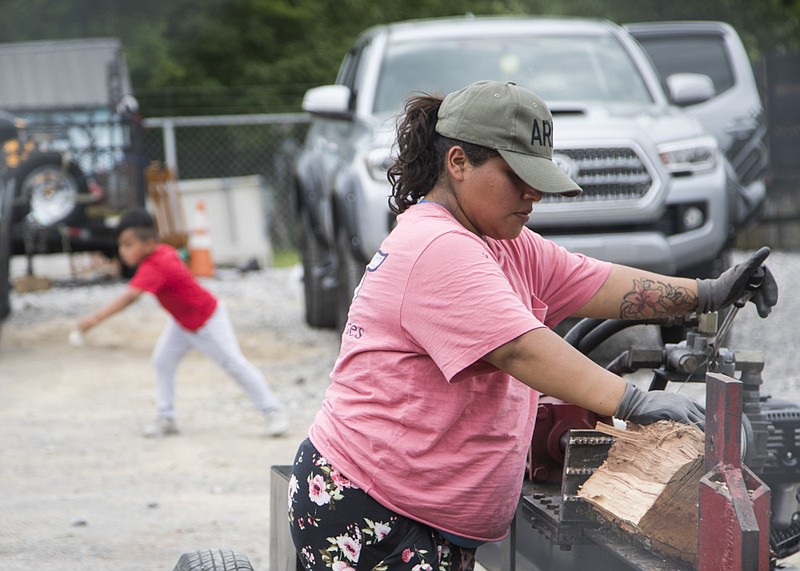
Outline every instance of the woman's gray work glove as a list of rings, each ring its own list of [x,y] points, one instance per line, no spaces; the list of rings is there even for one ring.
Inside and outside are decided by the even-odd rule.
[[[698,291],[698,312],[705,313],[716,311],[734,304],[747,293],[752,293],[750,300],[756,305],[759,316],[763,318],[767,317],[778,299],[778,286],[769,269],[763,263],[770,253],[770,248],[762,247],[747,260],[723,272],[718,278],[708,279],[697,279]]]
[[[697,426],[704,431],[705,419],[705,409],[685,396],[677,393],[662,391],[643,391],[628,381],[626,389],[614,415],[618,419],[631,421],[640,424],[649,424],[659,420],[672,420]]]

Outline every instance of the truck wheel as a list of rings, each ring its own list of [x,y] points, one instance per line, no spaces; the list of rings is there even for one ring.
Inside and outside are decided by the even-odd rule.
[[[15,198],[14,221],[19,221],[30,212],[36,221],[43,226],[51,226],[64,220],[75,211],[79,194],[89,192],[79,168],[73,163],[62,165],[62,155],[57,152],[45,152],[33,155],[20,166],[16,174],[17,184]]]
[[[309,326],[321,328],[333,328],[336,324],[336,293],[334,289],[323,287],[323,277],[318,269],[325,264],[323,249],[312,230],[309,214],[303,210],[301,214],[302,227],[301,232],[301,243],[306,321]]]
[[[337,269],[338,284],[337,291],[337,326],[340,331],[345,327],[351,302],[353,298],[355,289],[359,284],[365,270],[365,266],[359,262],[353,251],[351,242],[345,228],[341,227],[337,231],[336,249],[338,262]]]
[[[173,571],[253,571],[253,568],[249,560],[246,556],[235,551],[222,549],[210,549],[185,553],[181,556]]]

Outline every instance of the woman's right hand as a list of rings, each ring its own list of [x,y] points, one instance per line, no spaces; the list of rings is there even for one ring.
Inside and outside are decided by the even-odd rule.
[[[693,401],[681,394],[663,391],[643,391],[629,381],[614,416],[622,420],[629,420],[641,424],[648,424],[661,420],[671,420],[694,425],[703,430],[705,422],[705,409]]]

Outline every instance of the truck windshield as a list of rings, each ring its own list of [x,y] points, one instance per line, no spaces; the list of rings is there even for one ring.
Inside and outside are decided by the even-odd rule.
[[[389,44],[381,68],[373,110],[377,114],[398,112],[411,92],[447,94],[477,80],[511,81],[535,92],[547,102],[583,102],[650,103],[652,98],[635,64],[615,38],[604,36],[540,36],[536,37],[503,38],[491,37],[422,41]]]

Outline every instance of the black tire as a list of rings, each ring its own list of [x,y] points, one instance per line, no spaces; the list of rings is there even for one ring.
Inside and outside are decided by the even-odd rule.
[[[313,232],[308,212],[302,211],[301,216],[301,244],[306,321],[309,326],[320,328],[332,328],[336,326],[336,292],[334,288],[323,286],[323,277],[319,269],[326,263],[323,247],[319,242]]]
[[[180,558],[173,571],[253,571],[253,568],[248,558],[244,555],[235,551],[222,549],[208,549],[185,553]]]
[[[337,329],[343,330],[347,322],[349,310],[354,294],[355,289],[359,284],[365,270],[365,265],[358,260],[354,252],[352,243],[345,228],[341,227],[337,229],[336,239],[337,267]]]
[[[53,225],[68,219],[75,213],[79,195],[88,193],[88,188],[84,177],[78,166],[73,163],[62,165],[63,156],[57,152],[34,153],[16,169],[15,176],[16,186],[13,218],[15,222],[19,222],[33,209],[32,200],[45,204],[49,201],[53,204],[57,204],[58,208],[51,209],[45,223],[41,222],[45,226]]]

